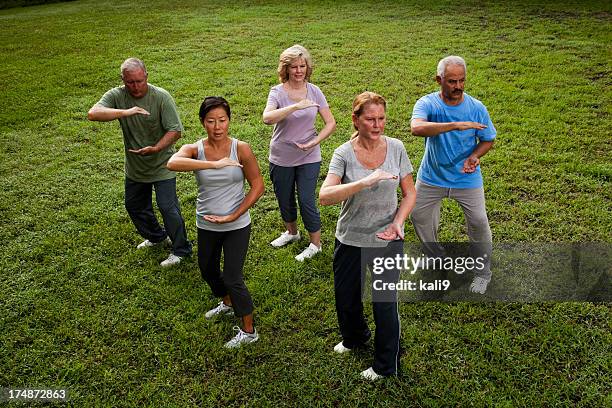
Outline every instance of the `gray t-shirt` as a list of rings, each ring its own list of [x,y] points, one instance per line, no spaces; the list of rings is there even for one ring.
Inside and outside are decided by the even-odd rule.
[[[198,187],[198,193],[196,205],[196,224],[199,229],[222,232],[236,230],[247,226],[251,222],[248,210],[236,220],[232,222],[220,224],[213,223],[205,220],[203,215],[218,215],[222,216],[232,214],[244,200],[244,178],[243,168],[236,166],[228,166],[218,169],[210,169],[194,171]],[[232,138],[231,150],[229,158],[238,161],[238,140]],[[207,160],[202,140],[198,144],[198,160]]]
[[[412,172],[413,168],[403,144],[400,140],[383,136],[387,142],[387,150],[385,160],[379,168],[400,178],[389,180],[383,180],[371,187],[362,190],[342,202],[335,236],[343,244],[360,247],[385,247],[389,243],[376,237],[376,233],[382,232],[392,222],[398,207],[397,193],[400,180]],[[351,142],[347,142],[335,149],[329,167],[329,173],[340,176],[342,184],[346,184],[360,180],[373,173],[376,169],[367,169],[358,161]]]

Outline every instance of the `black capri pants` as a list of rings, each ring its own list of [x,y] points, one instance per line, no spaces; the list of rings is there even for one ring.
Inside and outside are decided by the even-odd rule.
[[[222,232],[206,230],[198,228],[198,263],[203,279],[207,282],[215,296],[222,297],[229,294],[234,310],[235,316],[240,317],[251,314],[254,308],[251,296],[244,282],[243,267],[248,248],[251,228],[250,224],[240,229]],[[222,251],[224,255],[224,267],[222,272],[220,267]]]

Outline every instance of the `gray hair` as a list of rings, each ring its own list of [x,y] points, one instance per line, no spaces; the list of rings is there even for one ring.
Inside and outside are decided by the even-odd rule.
[[[143,70],[145,74],[146,75],[147,75],[147,71],[145,65],[143,61],[137,58],[132,57],[127,59],[122,63],[120,69],[122,78],[124,72],[128,71]]]
[[[437,68],[437,74],[439,77],[443,77],[447,67],[450,65],[454,65],[463,66],[465,73],[467,73],[467,69],[465,61],[462,57],[456,56],[447,56],[439,61]]]

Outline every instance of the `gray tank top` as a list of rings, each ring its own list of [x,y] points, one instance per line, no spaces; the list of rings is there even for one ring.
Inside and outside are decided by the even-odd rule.
[[[235,166],[228,166],[218,169],[198,170],[194,172],[198,186],[198,193],[196,205],[196,223],[198,228],[213,231],[230,231],[245,227],[251,223],[249,211],[247,211],[235,221],[229,223],[219,224],[212,223],[203,219],[203,215],[228,215],[234,212],[244,200],[244,176],[242,168]],[[237,149],[239,140],[232,138],[230,158],[238,161]],[[198,160],[207,160],[205,154],[203,140],[198,143]]]

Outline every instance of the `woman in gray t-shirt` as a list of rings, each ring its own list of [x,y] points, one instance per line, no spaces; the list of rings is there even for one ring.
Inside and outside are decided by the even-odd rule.
[[[341,353],[363,347],[371,335],[364,317],[361,296],[362,267],[367,262],[363,248],[377,248],[387,256],[401,252],[404,233],[404,223],[414,206],[416,197],[412,174],[413,169],[402,142],[384,135],[386,103],[383,97],[371,92],[364,92],[356,97],[353,103],[352,121],[356,130],[351,139],[334,151],[327,176],[320,190],[319,197],[322,205],[330,205],[342,202],[340,215],[337,224],[333,266],[336,307],[340,329],[343,340],[335,346],[334,351]],[[364,378],[371,379],[397,374],[399,365],[399,345],[400,325],[396,297],[394,291],[391,298],[373,302],[374,317],[376,326],[374,362],[371,367],[361,373]],[[403,198],[398,208],[397,192],[398,186],[402,192]]]

